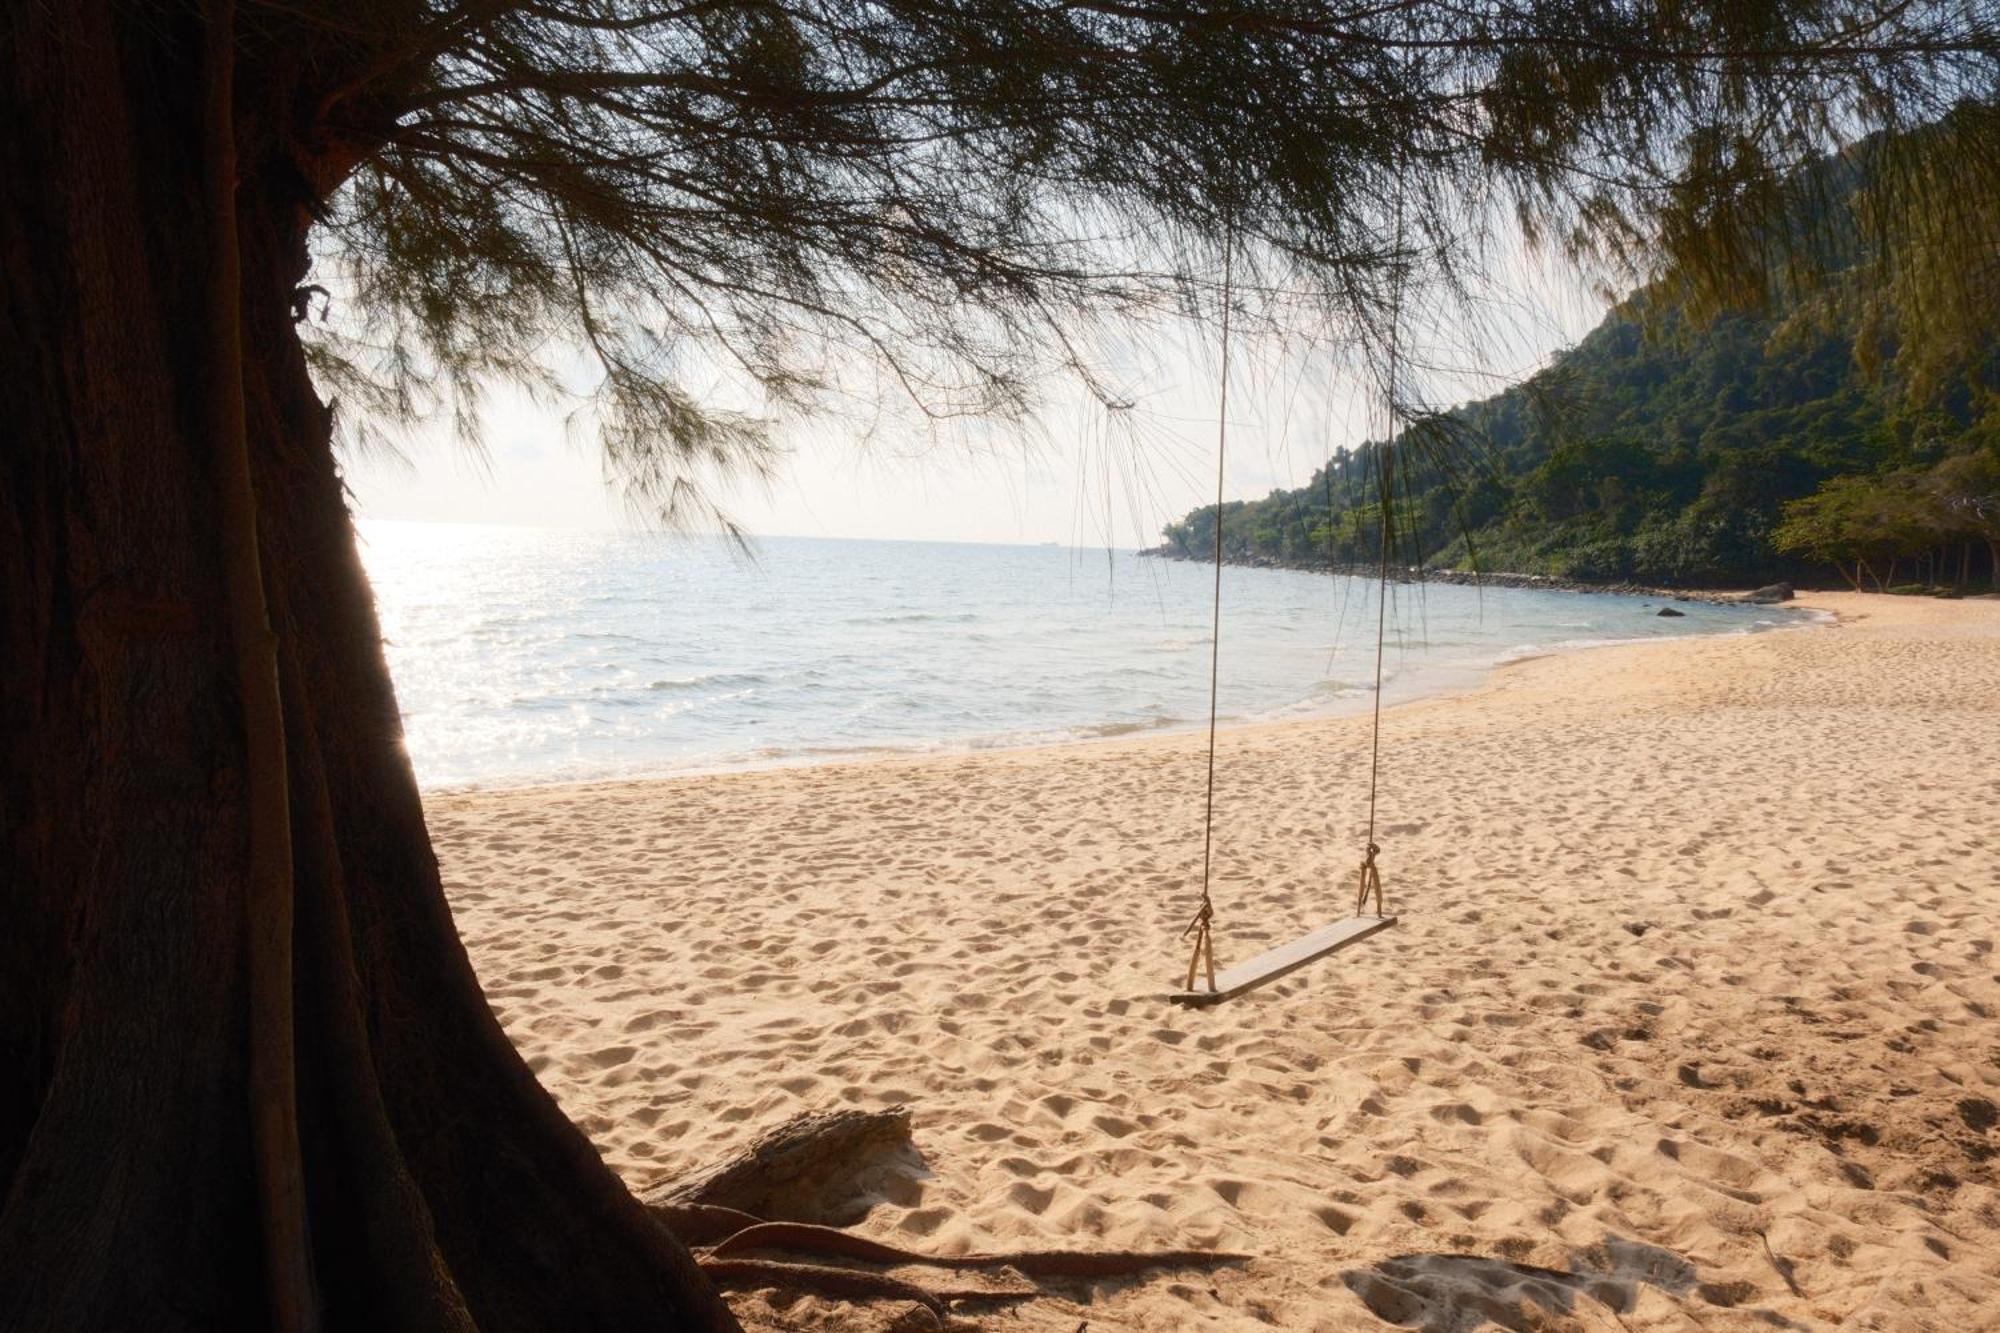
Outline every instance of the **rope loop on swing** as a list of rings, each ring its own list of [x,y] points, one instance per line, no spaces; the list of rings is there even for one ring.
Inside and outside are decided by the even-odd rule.
[[[1211,925],[1213,916],[1212,903],[1204,891],[1204,897],[1194,916],[1182,933],[1181,938],[1195,937],[1183,989],[1193,991],[1197,972],[1205,967],[1207,988],[1213,992],[1216,987]]]
[[[1381,847],[1372,841],[1367,844],[1365,855],[1359,869],[1359,881],[1355,912],[1357,916],[1364,915],[1367,903],[1372,894],[1375,901],[1375,916],[1384,915],[1382,900],[1382,885],[1376,859]]]

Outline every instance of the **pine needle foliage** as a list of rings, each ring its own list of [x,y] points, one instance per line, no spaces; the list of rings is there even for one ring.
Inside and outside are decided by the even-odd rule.
[[[1721,300],[1754,296],[1802,255],[1788,220],[1820,215],[1786,192],[1800,165],[1862,139],[1957,117],[1958,132],[1928,136],[1867,219],[1885,256],[1922,251],[1899,275],[1906,304],[1947,305],[1962,256],[1952,209],[1999,197],[1992,143],[2000,11],[1964,0],[1498,0],[353,0],[243,0],[244,40],[307,48],[326,85],[313,90],[304,185],[337,309],[315,345],[320,371],[365,414],[401,419],[449,404],[470,424],[482,388],[507,379],[556,397],[582,387],[612,475],[640,505],[675,522],[710,512],[715,481],[772,464],[772,421],[887,389],[929,420],[1022,415],[1052,372],[1070,372],[1115,407],[1092,373],[1090,330],[1214,311],[1222,251],[1236,254],[1240,327],[1308,325],[1380,369],[1396,307],[1427,291],[1437,312],[1474,289],[1486,245],[1504,224],[1623,283],[1671,271]],[[1958,302],[1962,334],[1991,316]],[[1414,389],[1396,409],[1420,416]]]

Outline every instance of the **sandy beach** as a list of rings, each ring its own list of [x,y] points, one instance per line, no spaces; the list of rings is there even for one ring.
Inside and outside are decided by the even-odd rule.
[[[1168,1006],[1201,863],[1202,737],[1190,736],[680,779],[431,796],[427,806],[457,920],[493,1005],[550,1090],[636,1189],[715,1160],[800,1110],[909,1104],[925,1169],[886,1181],[857,1230],[935,1252],[1027,1246],[1218,1247],[1256,1256],[1240,1266],[1053,1287],[1046,1299],[979,1317],[980,1326],[1028,1329],[1651,1329],[2000,1327],[2000,703],[2000,603],[1815,594],[1834,627],[1596,649],[1506,666],[1469,693],[1396,707],[1386,715],[1381,861],[1396,928],[1241,1000],[1199,1012]],[[1217,949],[1225,965],[1347,911],[1365,814],[1366,717],[1246,728],[1225,734],[1218,766]],[[792,1327],[877,1327],[879,1311],[751,1294],[735,1300],[744,1316]]]

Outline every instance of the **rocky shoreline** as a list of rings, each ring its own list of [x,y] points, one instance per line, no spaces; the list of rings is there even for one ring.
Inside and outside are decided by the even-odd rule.
[[[1412,567],[1392,568],[1391,577],[1399,583],[1428,583],[1637,596],[1692,603],[1727,605],[1750,604],[1775,604],[1791,600],[1794,594],[1789,584],[1778,583],[1747,592],[1662,587],[1626,582],[1591,582],[1534,574]],[[1353,565],[1331,566],[1282,562],[1263,557],[1225,558],[1224,563],[1232,566],[1375,578],[1379,572],[1375,566]],[[1209,560],[1189,556],[1163,546],[1140,550],[1140,556],[1206,564]]]

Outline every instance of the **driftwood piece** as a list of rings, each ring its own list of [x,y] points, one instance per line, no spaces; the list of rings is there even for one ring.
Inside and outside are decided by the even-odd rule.
[[[735,1157],[650,1191],[644,1199],[672,1230],[681,1231],[668,1211],[693,1206],[728,1209],[766,1219],[808,1221],[846,1220],[857,1197],[868,1192],[861,1177],[895,1155],[915,1160],[909,1108],[897,1107],[884,1111],[845,1110],[801,1114],[759,1137]]]

